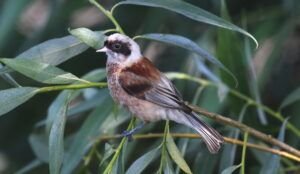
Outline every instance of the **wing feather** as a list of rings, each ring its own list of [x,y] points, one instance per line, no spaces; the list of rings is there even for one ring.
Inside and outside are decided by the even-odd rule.
[[[119,78],[119,83],[122,87],[128,94],[133,96],[156,104],[164,107],[182,110],[186,112],[191,112],[191,109],[187,106],[185,104],[176,88],[167,77],[160,73],[152,64],[149,60],[143,60],[143,66],[136,66],[134,65],[129,68],[125,69],[120,73]]]

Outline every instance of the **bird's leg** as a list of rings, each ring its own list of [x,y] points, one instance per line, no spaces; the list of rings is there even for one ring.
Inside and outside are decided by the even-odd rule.
[[[130,130],[126,131],[128,130],[123,131],[122,133],[123,137],[127,137],[130,142],[132,139],[132,135],[137,131],[143,127],[145,123],[143,121],[142,123],[138,125],[134,128]]]

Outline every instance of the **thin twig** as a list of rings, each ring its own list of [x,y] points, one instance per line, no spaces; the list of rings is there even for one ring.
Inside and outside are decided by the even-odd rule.
[[[280,148],[297,156],[298,157],[300,157],[300,151],[274,138],[270,135],[265,134],[250,127],[244,124],[226,117],[219,114],[209,112],[205,110],[195,106],[190,106],[194,111],[204,116],[212,119],[223,124],[229,125],[240,129],[245,132],[247,132],[251,135],[264,141]]]
[[[247,142],[247,147],[252,148],[263,151],[278,155],[295,161],[300,162],[300,157],[298,157],[288,152],[281,150],[270,148],[266,146],[250,143]],[[164,133],[151,133],[149,134],[137,134],[133,136],[133,139],[137,139],[135,140],[141,139],[145,139],[160,138],[164,137]],[[201,138],[199,134],[187,133],[171,133],[172,137],[181,138],[190,138],[192,139]],[[115,134],[117,135],[103,135],[99,138],[102,142],[104,140],[117,139],[122,138],[123,136],[119,134]],[[226,143],[235,144],[241,146],[243,146],[243,141],[237,140],[239,139],[235,139],[228,137],[224,137],[224,139]]]
[[[267,113],[271,116],[283,122],[285,118],[284,117],[280,112],[277,112],[266,106],[258,103],[256,101],[249,97],[244,94],[243,94],[236,90],[231,88],[230,87],[228,92],[232,95],[242,100],[243,100],[250,105],[255,106],[262,109],[263,111]],[[195,77],[192,76],[184,73],[170,72],[171,73],[167,73],[167,76],[172,79],[181,79],[193,81],[201,85],[206,86],[210,86],[218,88],[219,87],[218,84],[210,81]],[[295,126],[289,122],[287,124],[287,128],[300,138],[300,130]]]
[[[103,88],[107,87],[107,83],[91,82],[89,83],[77,84],[65,85],[61,85],[51,86],[43,87],[38,89],[38,93],[43,93],[55,91],[58,91],[70,89],[72,90],[88,88],[96,87],[99,88]]]
[[[121,33],[121,34],[125,34],[123,30],[119,24],[113,16],[111,12],[105,9],[102,5],[98,3],[94,0],[89,0],[89,2],[96,6],[105,16],[109,18],[111,22],[115,25],[117,31]]]
[[[210,118],[219,122],[223,124],[235,127],[240,129],[244,131],[245,132],[249,132],[249,134],[268,143],[276,146],[286,151],[295,155],[299,158],[300,158],[300,151],[274,138],[270,135],[265,134],[246,125],[219,114],[213,113],[206,111],[205,110],[198,107],[193,106],[189,106],[192,107],[194,111],[206,117]],[[44,87],[39,89],[39,93],[41,93],[60,90],[71,89],[80,89],[94,87],[98,87],[102,88],[107,86],[107,84],[105,83],[89,83],[87,84],[81,84],[67,85],[63,85]]]
[[[243,147],[242,152],[242,156],[241,165],[240,172],[241,174],[245,174],[245,167],[246,153],[247,146],[248,140],[248,132],[245,132],[244,135]]]

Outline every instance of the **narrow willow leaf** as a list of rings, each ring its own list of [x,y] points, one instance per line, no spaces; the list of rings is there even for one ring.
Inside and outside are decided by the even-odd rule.
[[[105,147],[104,153],[101,157],[101,160],[99,166],[100,169],[102,168],[104,164],[115,152],[115,151],[111,145],[107,143],[105,143],[104,149]],[[99,170],[101,171],[103,170],[101,170]]]
[[[280,106],[280,109],[282,109],[300,100],[300,88],[297,88],[297,89],[290,93],[283,101]]]
[[[118,157],[118,158],[114,164],[112,168],[112,170],[111,174],[124,174],[125,172],[125,160],[124,160],[126,153],[125,155],[127,148],[128,142],[126,141],[123,145],[122,149]]]
[[[64,90],[66,91],[61,92],[54,100],[49,107],[48,110],[46,124],[46,132],[49,133],[52,127],[54,122],[57,118],[58,117],[57,114],[59,111],[62,105],[64,105],[65,101],[67,96],[70,95],[70,91],[68,90]],[[75,94],[80,94],[76,91],[75,91],[71,93],[73,94],[70,99],[71,100]]]
[[[73,107],[67,112],[68,117],[75,116],[76,116],[76,114],[80,113],[99,105],[99,104],[102,100],[102,93],[100,92],[101,93],[97,94],[91,99],[86,100],[80,103],[75,107]],[[105,77],[105,69],[100,68],[92,71],[83,76],[82,79],[90,81],[94,81],[94,82],[103,80]],[[46,129],[48,133],[51,125],[53,121],[53,118],[49,117],[49,115],[54,115],[49,113],[52,107],[55,107],[51,105],[56,105],[60,103],[56,101],[60,99],[60,96],[64,93],[69,90],[65,90],[61,92],[52,103],[49,108],[48,111],[48,115],[47,120],[43,120],[37,123],[37,125],[41,126],[45,124],[46,124]],[[84,89],[82,90],[76,90],[73,94],[71,100],[72,100],[78,96]],[[94,97],[98,97],[97,99],[95,98]]]
[[[262,167],[260,174],[270,174],[279,173],[280,165],[280,156],[273,154],[269,156],[269,157],[265,162]],[[282,142],[284,142],[284,141],[286,126],[288,119],[285,119],[280,129],[279,135],[278,135],[277,139]],[[278,149],[278,147],[273,147],[276,149]]]
[[[197,45],[196,43],[189,39],[185,37],[177,35],[170,34],[152,33],[150,34],[146,34],[139,36],[137,36],[137,38],[141,38],[154,40],[170,44],[178,46],[188,50],[194,52],[198,55],[212,63],[225,71],[232,76],[235,82],[236,83],[237,83],[237,79],[236,78],[231,71],[227,68],[216,58],[208,52]]]
[[[84,43],[73,36],[67,36],[61,38],[53,39],[46,41],[31,48],[17,56],[16,59],[30,59],[35,61],[52,65],[58,65],[72,58],[88,49],[88,46]],[[6,73],[11,71],[9,68],[5,67],[0,69],[0,74]]]
[[[31,60],[21,59],[0,59],[0,61],[7,65],[9,67],[28,77],[40,82],[48,84],[67,84],[72,83],[78,81],[83,81],[74,75],[70,73],[64,71],[56,67],[49,64],[42,63]]]
[[[55,112],[53,112],[55,118],[52,125],[50,130],[49,141],[49,166],[50,174],[59,174],[60,172],[64,157],[64,131],[66,120],[66,114],[69,101],[72,91],[69,91],[69,93],[65,95],[65,98],[63,98],[63,102],[60,106],[55,109]]]
[[[176,164],[186,173],[190,174],[192,173],[191,170],[182,156],[173,139],[169,133],[167,135],[166,143],[168,151],[171,157]]]
[[[98,49],[102,47],[104,43],[105,37],[105,35],[101,32],[95,32],[90,30],[86,28],[76,28],[78,29],[69,30],[70,34],[71,34],[76,37],[83,42],[89,46],[95,48],[93,49]]]
[[[218,97],[220,102],[223,102],[227,95],[229,91],[229,89],[227,85],[221,82],[219,83],[217,83],[218,89]]]
[[[210,80],[214,82],[221,82],[221,79],[212,72],[204,62],[201,58],[200,60],[196,55],[192,57],[194,62],[195,62],[196,65],[198,70],[202,73]],[[211,55],[210,55],[213,59],[217,59]]]
[[[172,162],[168,154],[167,156],[166,154],[165,158],[165,162],[163,168],[163,173],[166,174],[174,174],[175,173],[173,167],[172,166]]]
[[[17,81],[9,74],[7,73],[3,73],[5,74],[0,74],[1,77],[10,84],[15,87],[21,87],[21,85],[19,85]],[[3,68],[2,64],[0,64],[0,69]]]
[[[12,110],[18,106],[22,104],[34,96],[38,92],[38,88],[30,87],[21,87],[17,88],[14,88],[3,90],[0,91],[0,116]]]
[[[43,133],[39,133],[33,132],[29,137],[29,142],[32,150],[37,158],[41,161],[45,163],[49,163],[49,153],[48,148],[49,150],[48,141],[48,137],[43,131]]]
[[[244,46],[245,44],[244,50],[246,59],[248,66],[248,74],[249,80],[248,78],[249,89],[257,104],[262,105],[261,97],[260,92],[258,88],[258,83],[257,76],[252,58],[253,57],[250,45],[249,40],[250,39],[246,38],[244,40]],[[261,107],[256,107],[257,113],[258,113],[258,117],[260,121],[263,125],[267,125],[268,123],[268,121],[265,113],[262,109]],[[244,16],[243,21],[245,21],[245,17]]]
[[[39,62],[54,65],[58,65],[66,61],[87,50],[88,46],[73,36],[65,36],[65,37],[54,39],[48,40],[44,42],[33,47],[17,56],[17,59],[32,59]]]
[[[183,1],[175,0],[162,0],[164,1],[156,0],[127,0],[119,3],[114,6],[113,9],[120,5],[127,4],[140,5],[144,6],[157,7],[169,10],[180,14],[197,21],[202,22],[220,27],[239,32],[249,37],[255,42],[256,46],[258,46],[258,42],[257,41],[251,34],[237,26],[213,14],[198,7]]]
[[[96,69],[89,72],[85,75],[82,77],[81,78],[85,80],[94,82],[103,80],[104,78],[105,80],[106,74],[106,69],[104,68],[98,68],[100,69]]]
[[[177,146],[180,151],[180,152],[184,158],[185,153],[186,154],[188,146],[188,144],[191,140],[187,138],[181,138],[183,139],[179,139],[178,146]],[[197,91],[198,95],[196,94],[194,97],[192,104],[196,105],[196,100],[198,99],[201,92],[202,90],[203,89],[199,88],[197,88],[201,90],[198,90]],[[180,172],[180,168],[177,166],[175,170],[174,174],[179,174]],[[191,132],[191,129],[187,127],[185,127],[184,130],[184,132],[189,133]],[[165,164],[169,166],[166,166],[166,170],[168,169],[172,169],[171,163],[167,164]],[[199,93],[198,91],[199,91],[200,91]]]
[[[109,97],[108,92],[107,90],[103,90],[102,100],[103,101],[99,102],[99,107],[94,110],[88,117],[84,122],[80,129],[76,134],[75,137],[75,141],[72,143],[65,156],[65,161],[62,170],[61,174],[67,174],[72,173],[75,168],[80,162],[81,161],[88,150],[93,144],[93,143],[97,140],[93,138],[100,135],[101,130],[104,126],[104,121],[106,118],[110,113],[113,105],[111,100]]]
[[[236,170],[241,167],[241,164],[237,165],[234,165],[227,168],[223,170],[221,174],[231,174]]]
[[[236,157],[236,153],[237,145],[228,144],[224,144],[220,161],[219,173],[220,173],[227,168],[229,167],[227,166],[233,166]],[[238,121],[242,123],[244,119],[245,115],[246,112],[249,106],[249,105],[247,102],[242,108],[239,114]],[[231,128],[230,132],[228,133],[228,137],[231,137],[237,140],[240,135],[240,131],[239,129]]]
[[[138,160],[134,161],[126,172],[126,174],[135,174],[142,173],[147,166],[152,162],[159,153],[160,149],[160,147],[156,147],[158,148],[153,149],[137,159]]]

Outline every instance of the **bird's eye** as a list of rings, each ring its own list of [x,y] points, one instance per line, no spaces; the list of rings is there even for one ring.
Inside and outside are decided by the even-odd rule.
[[[114,43],[112,46],[114,50],[118,50],[121,49],[122,45],[119,43]]]

